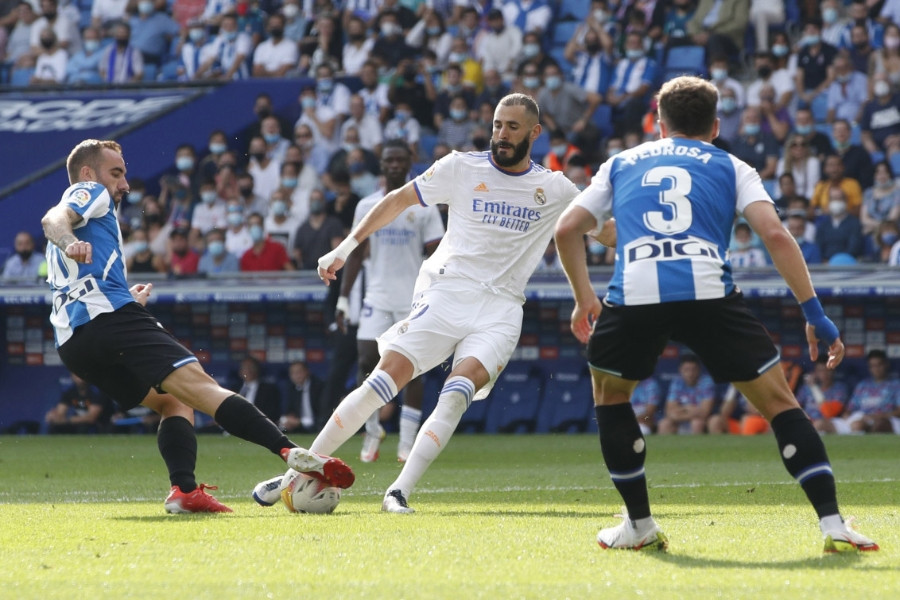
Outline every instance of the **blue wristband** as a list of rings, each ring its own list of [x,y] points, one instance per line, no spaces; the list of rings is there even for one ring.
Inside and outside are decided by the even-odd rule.
[[[822,306],[816,295],[800,304],[805,319],[814,329],[816,337],[823,341],[830,346],[840,335],[838,329],[834,324],[825,314]]]

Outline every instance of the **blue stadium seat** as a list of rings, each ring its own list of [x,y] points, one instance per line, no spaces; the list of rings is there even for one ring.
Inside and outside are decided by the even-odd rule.
[[[585,20],[591,8],[591,0],[560,0],[559,10],[556,17],[560,20],[573,19],[579,21]]]
[[[550,150],[549,134],[545,128],[535,141],[532,148],[532,158],[535,163],[540,163]]]
[[[888,161],[895,176],[900,172],[900,152],[892,154],[888,157]]]
[[[533,432],[536,427],[536,421],[541,399],[541,389],[540,380],[526,372],[522,372],[514,369],[501,374],[491,393],[490,404],[485,425],[485,431],[491,433],[500,431],[506,433]]]
[[[815,123],[822,123],[826,122],[827,116],[827,97],[825,93],[821,93],[812,100],[811,109]]]
[[[612,119],[612,108],[607,104],[600,104],[595,110],[591,118],[592,123],[600,130],[602,136],[605,137],[611,136],[613,132]]]
[[[702,46],[681,46],[671,48],[668,53],[664,67],[665,77],[667,80],[675,76],[683,74],[689,74],[706,77],[706,65],[705,48]]]
[[[164,63],[160,70],[159,79],[166,82],[177,81],[178,77],[178,73],[179,61],[174,59]]]
[[[763,179],[762,182],[764,188],[770,197],[774,197],[777,181],[774,179]]]
[[[556,23],[553,27],[552,43],[556,47],[564,47],[574,35],[577,28],[581,23],[577,21],[562,21]]]
[[[565,432],[583,432],[587,429],[593,406],[591,383],[590,376],[583,367],[580,371],[556,371],[547,379],[544,390],[544,399],[541,412],[541,420],[538,431]]]
[[[419,145],[420,155],[424,160],[426,162],[430,161],[433,155],[434,148],[438,141],[438,135],[422,133],[419,140]]]
[[[29,85],[31,78],[35,72],[35,68],[14,68],[11,73],[10,84],[13,87],[25,87]]]
[[[159,69],[157,65],[150,63],[145,63],[144,68],[142,80],[145,82],[155,82]]]
[[[565,57],[565,51],[563,46],[552,46],[548,52],[548,55],[556,62],[563,72],[564,76],[568,77],[571,73],[573,66]]]

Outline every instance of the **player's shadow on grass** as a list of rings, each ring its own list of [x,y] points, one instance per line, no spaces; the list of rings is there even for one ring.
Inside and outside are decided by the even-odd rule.
[[[661,552],[644,551],[645,555],[679,567],[712,568],[730,569],[791,570],[806,568],[812,568],[830,570],[843,570],[848,569],[870,571],[896,571],[896,566],[880,565],[866,565],[864,556],[858,553],[851,553],[819,556],[781,561],[753,561],[733,559],[717,559],[705,557],[696,557],[682,554]]]

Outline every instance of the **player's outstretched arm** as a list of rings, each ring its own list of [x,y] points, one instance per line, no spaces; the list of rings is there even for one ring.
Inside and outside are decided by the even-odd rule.
[[[829,359],[827,364],[828,368],[834,368],[843,360],[844,348],[839,332],[833,322],[826,316],[813,287],[809,272],[798,245],[791,234],[782,226],[772,203],[759,201],[752,203],[745,209],[744,216],[753,230],[759,235],[770,255],[775,266],[800,304],[807,322],[806,333],[811,360],[818,358],[818,341],[822,339],[829,347]]]
[[[412,180],[400,188],[389,193],[373,207],[347,237],[333,250],[319,259],[317,272],[321,280],[327,285],[336,278],[336,272],[342,268],[351,252],[374,232],[390,223],[404,210],[410,206],[418,203],[418,197]]]
[[[57,205],[50,209],[41,220],[42,226],[46,239],[63,250],[68,257],[80,263],[92,263],[92,245],[88,242],[78,240],[73,231],[73,226],[82,220],[81,216],[71,209],[62,205]]]
[[[575,303],[570,324],[573,333],[580,342],[587,343],[593,326],[593,322],[600,313],[601,304],[591,284],[587,266],[585,247],[583,236],[597,225],[596,218],[587,210],[571,203],[560,217],[556,225],[555,238],[559,258],[574,294]]]

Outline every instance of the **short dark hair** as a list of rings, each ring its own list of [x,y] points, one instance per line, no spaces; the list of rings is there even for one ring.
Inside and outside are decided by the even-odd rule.
[[[679,76],[663,84],[658,95],[658,107],[659,117],[667,126],[670,132],[690,136],[696,136],[711,133],[715,122],[718,93],[714,85],[708,81],[694,76]]]
[[[511,93],[500,100],[499,105],[504,106],[524,106],[527,113],[534,117],[536,122],[540,122],[540,113],[539,108],[534,98],[526,94],[520,93]]]
[[[408,155],[412,156],[412,150],[404,139],[400,138],[393,138],[386,141],[382,144],[382,155],[385,149],[386,150],[390,148],[398,148],[404,150]]]
[[[874,349],[869,351],[866,356],[866,360],[868,361],[872,359],[879,359],[883,362],[887,363],[888,359],[887,355],[885,351],[881,349]]]
[[[71,184],[78,182],[80,169],[84,166],[88,166],[95,171],[99,171],[99,163],[104,149],[110,149],[122,155],[122,148],[116,141],[106,140],[87,139],[76,145],[67,157],[66,165],[70,183]]]

